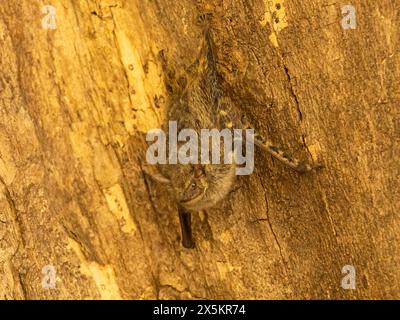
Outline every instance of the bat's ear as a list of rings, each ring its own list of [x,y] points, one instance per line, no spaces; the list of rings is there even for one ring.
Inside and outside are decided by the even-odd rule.
[[[170,180],[154,170],[150,170],[150,167],[147,165],[143,165],[142,163],[141,168],[143,173],[150,177],[154,180],[160,183],[165,184],[169,184],[170,182]]]

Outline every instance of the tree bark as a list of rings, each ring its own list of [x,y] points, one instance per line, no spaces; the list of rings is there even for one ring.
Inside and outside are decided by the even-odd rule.
[[[399,224],[400,84],[400,2],[351,0],[356,10],[356,29],[342,29],[341,4],[318,0],[219,0],[214,2],[185,0],[79,1],[53,0],[49,4],[56,8],[56,29],[43,29],[42,1],[31,0],[9,1],[0,3],[0,284],[0,297],[4,299],[180,299],[184,298],[255,299],[310,299],[400,298],[400,228]],[[325,168],[302,176],[293,172],[260,151],[256,152],[254,174],[239,177],[234,191],[215,208],[192,215],[196,249],[190,250],[181,247],[178,210],[165,189],[141,173],[141,164],[146,148],[143,137],[149,129],[161,127],[166,118],[169,99],[158,54],[161,49],[175,67],[183,71],[198,57],[201,32],[195,22],[198,14],[212,12],[211,27],[217,63],[227,93],[256,129],[298,157],[322,162]],[[346,290],[341,285],[344,265],[354,266],[356,273],[356,290]],[[46,288],[47,267],[55,267],[56,286]]]

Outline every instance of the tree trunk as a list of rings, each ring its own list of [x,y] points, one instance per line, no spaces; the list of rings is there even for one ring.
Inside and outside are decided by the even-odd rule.
[[[143,299],[218,298],[223,299],[400,298],[399,154],[400,120],[400,2],[391,0],[377,1],[351,0],[356,12],[356,29],[343,29],[341,5],[321,0],[218,0],[211,4],[204,0],[144,0],[50,1],[57,13],[54,26],[49,8],[42,9],[42,0],[9,1],[0,3],[0,269],[0,297],[7,299]],[[239,177],[232,193],[214,209],[193,214],[192,221],[196,247],[192,250],[181,247],[178,210],[165,189],[144,175],[140,168],[146,148],[143,137],[148,129],[160,127],[166,118],[169,99],[158,54],[162,49],[171,64],[183,71],[197,59],[202,36],[195,17],[204,12],[212,12],[211,28],[218,68],[227,93],[256,129],[298,157],[323,162],[324,169],[302,175],[293,172],[260,151],[255,154],[255,173]],[[355,267],[355,290],[342,287],[344,265]]]

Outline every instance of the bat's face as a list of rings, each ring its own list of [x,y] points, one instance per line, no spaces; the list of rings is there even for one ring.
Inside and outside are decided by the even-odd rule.
[[[229,165],[221,164],[217,165],[207,164],[206,165],[200,164],[190,164],[184,165],[171,166],[170,170],[168,174],[171,185],[177,201],[180,205],[189,210],[196,211],[208,208],[213,206],[224,197],[230,190],[234,181],[235,175],[235,169],[234,165]]]
[[[206,192],[208,188],[206,165],[190,165],[190,172],[184,184],[183,188],[179,189],[182,190],[178,196],[178,200],[181,205],[187,208],[199,201],[203,197]]]
[[[205,165],[193,164],[177,164],[175,165],[168,165],[162,166],[163,174],[167,176],[176,199],[179,204],[186,208],[186,207],[195,202],[204,195],[207,190],[208,184],[206,176],[206,169]]]

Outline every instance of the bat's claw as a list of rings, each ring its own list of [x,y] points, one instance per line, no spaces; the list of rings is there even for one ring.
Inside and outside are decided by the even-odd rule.
[[[202,13],[204,14],[200,14],[197,19],[198,24],[203,25],[201,26],[207,25],[210,21],[212,17],[212,13]]]

